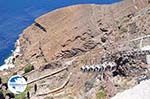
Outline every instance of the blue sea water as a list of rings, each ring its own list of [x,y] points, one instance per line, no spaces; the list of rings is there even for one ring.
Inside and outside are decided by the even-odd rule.
[[[46,13],[55,9],[67,6],[78,4],[109,4],[121,1],[119,0],[0,0],[0,64],[1,66],[4,62],[4,58],[5,59],[11,54],[11,50],[15,49],[14,48],[14,45],[19,36],[20,32],[21,34],[23,30],[34,22],[34,19]]]

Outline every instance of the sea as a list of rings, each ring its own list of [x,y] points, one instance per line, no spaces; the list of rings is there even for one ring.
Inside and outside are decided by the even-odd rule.
[[[21,34],[23,30],[33,23],[36,18],[46,13],[56,9],[68,6],[80,4],[110,4],[115,3],[121,1],[119,0],[0,0],[0,67],[3,63],[4,65],[4,60],[9,57],[12,53],[12,49],[13,51],[15,48],[15,43],[18,38],[19,38],[19,34]]]

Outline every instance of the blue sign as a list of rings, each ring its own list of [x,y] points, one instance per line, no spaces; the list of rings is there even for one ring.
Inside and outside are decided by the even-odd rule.
[[[19,75],[15,75],[11,77],[8,81],[8,88],[11,92],[15,94],[19,94],[25,91],[26,87],[27,87],[27,83],[24,77],[23,77]]]

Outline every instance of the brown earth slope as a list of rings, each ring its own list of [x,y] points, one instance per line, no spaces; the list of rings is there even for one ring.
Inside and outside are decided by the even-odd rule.
[[[68,7],[56,10],[44,15],[34,21],[36,22],[26,29],[24,31],[20,38],[21,45],[22,49],[23,59],[38,66],[43,65],[43,64],[59,57],[60,53],[62,53],[66,50],[69,50],[75,48],[79,48],[83,47],[84,44],[91,41],[91,40],[96,42],[98,43],[102,43],[95,38],[103,37],[102,36],[111,34],[113,38],[112,39],[113,42],[117,41],[117,37],[119,32],[118,29],[118,23],[122,23],[119,21],[123,21],[124,20],[120,18],[132,17],[136,11],[137,11],[146,6],[148,1],[146,0],[139,0],[134,2],[134,0],[124,0],[126,1],[117,4],[111,5],[105,6],[107,5],[80,5]],[[72,56],[70,56],[63,56],[68,58]],[[125,19],[125,21],[127,20],[129,19]],[[126,24],[125,22],[123,23]]]

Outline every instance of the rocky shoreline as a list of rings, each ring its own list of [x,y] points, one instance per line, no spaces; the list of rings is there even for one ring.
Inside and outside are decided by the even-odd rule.
[[[21,52],[20,44],[19,40],[17,40],[15,45],[15,49],[16,50],[12,51],[12,55],[10,56],[6,59],[5,59],[4,63],[5,62],[1,67],[0,65],[0,71],[2,71],[10,69],[15,68],[15,66],[14,62],[15,58],[20,57],[18,56],[22,56],[21,55],[20,51]]]

